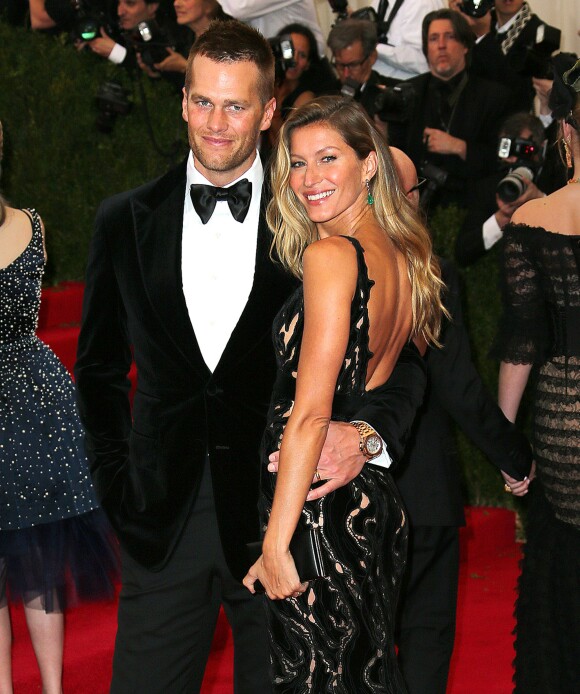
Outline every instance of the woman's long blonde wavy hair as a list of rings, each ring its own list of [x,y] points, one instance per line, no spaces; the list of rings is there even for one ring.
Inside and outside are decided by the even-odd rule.
[[[267,220],[274,237],[272,246],[283,265],[298,277],[302,278],[302,260],[304,251],[309,244],[318,239],[316,225],[309,219],[304,206],[292,190],[289,183],[291,168],[290,143],[293,130],[315,123],[321,123],[334,129],[363,161],[371,151],[376,151],[378,162],[377,171],[371,183],[371,192],[374,199],[372,209],[379,224],[396,247],[406,257],[408,274],[412,286],[413,337],[423,338],[427,343],[438,345],[437,339],[440,331],[443,309],[440,296],[443,285],[438,262],[433,253],[430,235],[400,185],[398,176],[389,148],[359,105],[352,100],[341,97],[320,97],[293,112],[283,125],[271,171],[272,198],[267,209]]]

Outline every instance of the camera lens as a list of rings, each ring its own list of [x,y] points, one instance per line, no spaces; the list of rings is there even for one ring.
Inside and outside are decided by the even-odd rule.
[[[520,166],[508,173],[499,183],[496,190],[497,194],[502,201],[508,203],[514,202],[523,194],[527,187],[526,182],[533,181],[533,171],[527,167]]]

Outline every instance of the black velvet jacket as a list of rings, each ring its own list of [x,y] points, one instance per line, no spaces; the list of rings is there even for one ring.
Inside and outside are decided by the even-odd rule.
[[[181,282],[181,245],[186,163],[156,181],[106,200],[99,209],[88,265],[82,324],[75,370],[81,415],[87,431],[86,444],[96,491],[125,549],[140,563],[154,570],[162,568],[172,552],[197,494],[206,453],[209,457],[220,536],[228,566],[235,576],[243,578],[249,566],[245,543],[258,540],[259,449],[275,374],[271,329],[274,316],[296,283],[269,255],[271,236],[262,214],[259,228],[254,283],[248,302],[213,374],[205,366],[188,314]],[[406,349],[392,379],[356,417],[374,424],[398,459],[425,387],[424,363],[412,349]],[[133,355],[139,378],[131,416],[128,373]]]

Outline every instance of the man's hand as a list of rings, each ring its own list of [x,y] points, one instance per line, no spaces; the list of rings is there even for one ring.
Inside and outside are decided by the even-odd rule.
[[[155,79],[159,79],[161,76],[158,71],[153,69],[143,62],[142,58],[140,53],[136,53],[137,62],[142,71],[146,73],[150,78]]]
[[[549,107],[549,96],[553,86],[553,80],[549,79],[532,78],[532,83],[539,102],[539,115],[551,115],[551,110]]]
[[[502,230],[506,224],[510,222],[512,216],[519,207],[530,200],[540,198],[546,195],[538,189],[534,182],[523,179],[526,187],[521,196],[511,203],[507,203],[503,201],[496,194],[496,202],[498,209],[495,215],[496,221]]]
[[[100,32],[102,36],[92,40],[87,43],[91,51],[102,57],[107,58],[109,57],[115,45],[115,41],[109,37],[103,28],[101,26]]]
[[[465,161],[466,157],[467,145],[465,141],[450,135],[442,130],[431,128],[425,128],[423,132],[423,141],[428,151],[434,153],[446,155],[456,155]]]
[[[187,60],[180,53],[170,48],[166,48],[168,55],[169,56],[159,63],[155,63],[154,66],[155,70],[162,72],[182,72],[184,75],[186,71]]]
[[[319,498],[347,484],[359,474],[364,466],[366,459],[359,449],[360,435],[353,425],[348,423],[331,421],[326,439],[317,468],[320,479],[325,480],[324,484],[308,493],[307,500],[311,501]],[[271,472],[278,472],[279,452],[274,452],[269,457],[270,462],[267,469]],[[312,482],[317,482],[319,478],[315,477]]]

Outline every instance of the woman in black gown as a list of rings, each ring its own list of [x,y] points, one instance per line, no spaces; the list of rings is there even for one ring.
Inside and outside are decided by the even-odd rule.
[[[283,263],[304,281],[302,286],[287,300],[274,322],[273,335],[279,370],[272,398],[263,450],[262,515],[266,531],[261,558],[252,566],[244,582],[251,589],[258,578],[267,591],[274,687],[276,692],[402,693],[406,689],[397,667],[393,639],[395,611],[406,552],[407,522],[389,472],[369,463],[351,483],[316,501],[307,501],[310,486],[320,479],[316,469],[330,419],[348,421],[364,402],[369,390],[386,382],[401,349],[410,339],[423,343],[436,341],[441,315],[439,275],[427,233],[400,188],[389,150],[357,103],[337,97],[325,97],[309,103],[291,115],[283,127],[272,175],[274,195],[267,216],[274,233],[276,250]],[[288,544],[298,524],[318,527],[328,575],[308,584],[300,581]],[[267,472],[268,455],[280,447],[279,474]]]
[[[499,403],[509,420],[515,421],[523,393],[533,371],[533,443],[538,479],[531,485],[525,548],[516,607],[516,626],[515,693],[520,694],[571,694],[579,691],[580,683],[580,64],[580,60],[563,76],[556,74],[551,100],[554,116],[561,119],[561,133],[574,169],[569,185],[544,198],[529,202],[517,210],[504,232],[503,263],[503,285],[504,311],[496,354],[502,359],[499,382]],[[525,492],[526,485],[507,478],[514,494]]]

